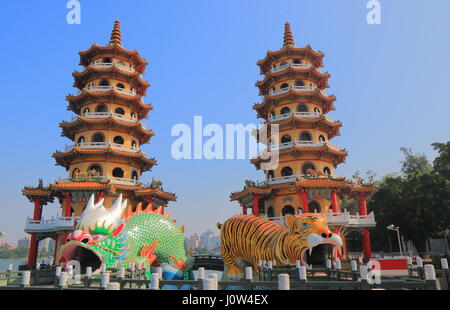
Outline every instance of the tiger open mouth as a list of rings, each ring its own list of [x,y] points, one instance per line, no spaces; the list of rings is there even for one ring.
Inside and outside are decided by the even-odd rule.
[[[323,238],[322,236],[315,234],[311,234],[307,239],[309,246],[302,248],[300,255],[300,259],[301,265],[306,267],[309,266],[308,261],[311,258],[314,248],[320,245],[326,245],[331,246],[332,250],[332,259],[336,259],[342,248],[342,240],[338,235],[334,234],[328,238]]]
[[[71,261],[78,261],[80,265],[81,271],[83,273],[85,273],[87,267],[91,267],[94,274],[101,272],[101,267],[103,263],[103,257],[101,256],[95,251],[90,247],[81,242],[72,241],[67,243],[62,247],[57,256],[57,261],[65,264],[65,267]]]

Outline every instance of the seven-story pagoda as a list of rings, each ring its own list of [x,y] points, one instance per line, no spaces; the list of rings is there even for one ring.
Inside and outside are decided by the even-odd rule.
[[[337,97],[327,95],[325,90],[329,87],[328,81],[330,74],[321,72],[324,54],[314,50],[309,45],[302,48],[295,45],[289,23],[285,23],[285,27],[283,48],[277,51],[269,51],[264,59],[257,63],[264,78],[256,84],[263,99],[261,103],[254,105],[258,117],[263,119],[268,128],[265,138],[258,135],[258,139],[267,146],[266,154],[278,152],[278,167],[264,171],[266,181],[258,183],[247,181],[243,190],[231,194],[230,200],[240,202],[244,215],[250,207],[254,216],[263,216],[283,222],[281,217],[290,214],[316,212],[325,214],[330,225],[342,231],[338,226],[347,227],[346,231],[353,230],[362,231],[363,248],[365,259],[370,258],[371,254],[370,240],[368,228],[375,226],[374,213],[368,214],[365,199],[376,188],[368,184],[354,184],[344,178],[335,176],[335,168],[346,160],[348,152],[331,143],[332,139],[340,134],[341,122],[335,121],[327,114],[335,108],[333,104]],[[357,197],[359,201],[359,214],[351,215],[340,208],[340,201],[343,196]],[[257,169],[264,169],[263,163],[270,162],[271,158],[259,156],[250,160]],[[271,129],[278,125],[278,135]]]
[[[98,199],[105,198],[105,206],[112,206],[112,201],[121,193],[128,199],[130,207],[134,208],[140,202],[152,208],[165,207],[169,201],[175,201],[177,197],[172,193],[162,191],[161,182],[155,180],[149,185],[141,184],[141,175],[157,163],[155,159],[147,157],[141,149],[142,145],[149,142],[154,133],[145,126],[140,120],[147,118],[152,106],[145,104],[143,99],[150,84],[141,78],[148,63],[137,52],[125,49],[121,43],[120,23],[116,20],[109,44],[105,46],[94,44],[87,50],[80,52],[80,63],[85,69],[81,72],[74,72],[74,87],[78,88],[78,94],[66,96],[69,103],[68,109],[77,114],[71,120],[60,124],[62,135],[72,141],[72,145],[53,154],[57,165],[63,166],[68,172],[68,179],[61,180],[44,187],[41,181],[38,187],[25,187],[22,192],[30,201],[34,202],[34,211],[33,218],[27,220],[25,231],[31,234],[31,239],[28,266],[35,267],[39,240],[49,237],[56,239],[55,254],[65,241],[67,235],[74,227],[76,220],[81,214],[87,200],[93,192]],[[52,202],[57,197],[61,205],[61,217],[50,220],[42,220],[42,207],[48,202]]]

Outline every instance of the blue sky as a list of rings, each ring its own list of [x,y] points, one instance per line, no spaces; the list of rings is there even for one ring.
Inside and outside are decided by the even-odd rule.
[[[14,241],[25,235],[23,231],[26,216],[31,216],[32,206],[20,192],[24,185],[34,185],[41,176],[46,184],[67,176],[65,169],[55,165],[51,153],[71,142],[60,136],[59,122],[70,118],[73,113],[66,110],[65,95],[73,92],[71,72],[80,71],[78,51],[86,49],[93,43],[104,44],[108,42],[114,19],[119,18],[122,26],[122,44],[129,49],[137,49],[150,64],[144,77],[152,83],[146,101],[155,105],[146,124],[157,133],[143,150],[158,160],[158,165],[142,177],[148,181],[154,176],[164,182],[164,189],[177,192],[178,202],[170,206],[173,217],[186,226],[186,233],[203,232],[239,212],[238,203],[229,203],[228,194],[243,187],[244,179],[262,179],[262,173],[255,170],[248,160],[173,160],[169,150],[175,138],[170,136],[172,126],[178,123],[193,124],[194,115],[203,115],[203,123],[249,123],[258,121],[251,106],[261,100],[254,83],[261,78],[256,62],[264,57],[267,50],[277,50],[282,46],[283,25],[286,20],[290,21],[297,46],[311,45],[325,53],[324,70],[331,73],[329,93],[337,96],[336,109],[330,116],[344,123],[340,136],[332,141],[349,150],[348,161],[337,169],[337,175],[351,176],[355,170],[373,170],[380,176],[400,169],[401,146],[411,147],[416,152],[425,153],[431,161],[436,155],[429,144],[450,139],[450,110],[447,97],[450,47],[448,38],[450,2],[446,0],[420,1],[399,0],[395,1],[380,0],[382,7],[381,25],[368,25],[366,21],[366,0],[269,1],[265,0],[189,1],[93,1],[81,0],[81,25],[66,24],[66,1],[36,1],[9,1],[2,4],[0,23],[2,46],[0,56],[3,61],[0,83],[3,115],[0,133],[3,145],[0,157],[3,167],[0,191],[0,230],[10,233],[6,240]],[[56,214],[57,205],[47,205],[43,216]]]

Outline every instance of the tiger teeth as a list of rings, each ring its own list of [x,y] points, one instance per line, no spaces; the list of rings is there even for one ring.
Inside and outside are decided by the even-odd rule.
[[[311,255],[313,248],[314,247],[308,247],[309,256],[311,256]]]

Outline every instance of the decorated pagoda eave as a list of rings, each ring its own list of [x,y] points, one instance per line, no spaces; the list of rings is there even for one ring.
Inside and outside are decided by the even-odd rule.
[[[101,46],[94,43],[89,49],[79,52],[80,56],[80,65],[87,66],[91,63],[93,59],[100,57],[106,57],[110,56],[113,57],[118,55],[123,57],[132,61],[136,68],[142,75],[145,71],[145,69],[149,62],[140,56],[137,50],[128,50],[124,48],[120,45],[114,44],[113,45]]]
[[[311,128],[316,127],[320,125],[322,128],[326,128],[325,131],[339,130],[342,126],[342,122],[338,121],[329,121],[323,114],[315,118],[308,118],[296,115],[294,115],[287,119],[278,121],[268,121],[265,123],[270,125],[277,124],[281,127],[289,126],[290,127],[301,126],[306,125],[305,129],[306,128]],[[303,128],[302,126],[298,128]]]
[[[143,128],[140,122],[133,122],[135,123],[121,121],[116,119],[113,117],[95,119],[93,118],[86,118],[80,115],[77,119],[71,122],[61,122],[60,126],[62,129],[62,135],[74,141],[76,131],[77,133],[79,129],[101,129],[102,127],[97,128],[96,126],[99,125],[107,126],[112,129],[117,128],[126,128],[130,133],[138,138],[141,145],[149,142],[152,136],[154,136],[154,131]]]
[[[157,199],[159,199],[167,201],[174,201],[178,200],[174,193],[165,192],[165,191],[159,189],[145,188],[146,189],[137,190],[134,194],[138,197],[143,197],[141,198],[149,197]]]
[[[66,96],[66,99],[69,103],[68,109],[76,113],[76,114],[80,114],[83,107],[88,104],[95,103],[100,103],[99,99],[103,99],[109,101],[113,103],[122,104],[122,103],[131,108],[138,114],[138,120],[148,118],[148,112],[153,109],[153,105],[147,105],[142,101],[140,96],[136,96],[131,98],[116,91],[110,90],[111,91],[99,92],[82,92],[76,96],[70,95]]]
[[[110,148],[98,149],[85,149],[77,147],[73,147],[71,150],[64,152],[55,152],[52,156],[56,159],[56,164],[64,167],[68,169],[70,164],[75,158],[79,158],[80,155],[101,155],[106,157],[115,156],[125,158],[133,162],[139,167],[141,168],[141,173],[149,170],[155,165],[157,161],[152,158],[146,158],[142,152],[132,153],[115,150]]]
[[[281,49],[277,51],[268,51],[264,59],[258,61],[257,64],[260,68],[262,74],[264,74],[270,70],[270,65],[275,61],[285,56],[295,56],[304,57],[310,60],[314,66],[319,67],[323,67],[323,59],[324,55],[322,52],[316,51],[309,45],[305,47],[301,48],[295,46],[289,45],[291,46],[286,46]]]
[[[137,89],[141,89],[144,93],[148,86],[150,86],[149,82],[142,79],[140,73],[136,71],[132,72],[119,68],[115,66],[103,68],[100,68],[90,65],[81,72],[73,72],[72,75],[75,78],[74,87],[81,89],[93,78],[112,77],[125,82],[131,81]]]
[[[270,87],[272,82],[276,80],[280,82],[282,78],[291,79],[296,77],[301,78],[306,78],[310,79],[318,84],[322,88],[328,88],[329,86],[328,81],[331,75],[327,73],[322,73],[311,67],[308,69],[300,69],[289,67],[290,68],[280,72],[267,74],[264,79],[255,83],[255,85],[260,89],[260,95],[264,94]]]
[[[241,191],[232,193],[230,196],[230,201],[240,200],[241,199],[245,196],[251,197],[255,195],[260,196],[266,196],[271,194],[272,190],[269,186],[255,186],[247,187],[247,186]]]
[[[50,187],[42,188],[30,187],[26,187],[22,190],[22,194],[31,202],[33,202],[37,199],[41,200],[41,204],[46,204],[54,201],[52,193]]]

